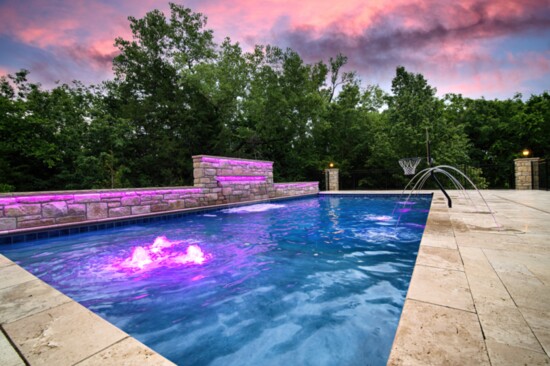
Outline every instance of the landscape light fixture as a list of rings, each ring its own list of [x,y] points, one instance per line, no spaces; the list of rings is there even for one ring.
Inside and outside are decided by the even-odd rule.
[[[330,162],[329,164],[329,168],[334,168],[334,163]]]
[[[523,148],[522,155],[522,156],[526,158],[530,156],[531,155],[531,151],[529,149],[525,148],[524,150]]]

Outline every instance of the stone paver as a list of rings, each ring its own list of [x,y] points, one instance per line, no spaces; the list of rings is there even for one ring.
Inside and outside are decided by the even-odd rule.
[[[407,298],[413,299],[433,304],[474,312],[475,311],[467,280],[464,272],[460,271],[416,265],[408,292]]]
[[[544,349],[546,354],[550,354],[550,313],[546,310],[541,310],[543,311],[528,308],[520,307],[520,311]]]
[[[26,271],[21,270],[19,266],[13,264],[8,266],[0,267],[0,278],[2,278],[2,281],[0,281],[0,290],[20,284],[26,282],[31,281],[36,279],[36,277]]]
[[[0,324],[10,323],[17,320],[43,311],[55,306],[72,301],[72,300],[60,292],[54,289],[38,279],[34,280],[0,290]]]
[[[31,365],[71,365],[106,348],[112,344],[125,338],[127,334],[107,322],[99,322],[96,315],[74,302],[71,302],[22,319],[4,326],[8,335],[25,356]]]
[[[9,266],[15,264],[12,261],[5,257],[1,255],[0,256],[0,268],[7,266]]]
[[[403,315],[401,319],[388,365],[467,365],[490,365],[477,316],[473,313],[407,299],[403,311]]]
[[[8,340],[5,336],[1,330],[0,332],[0,365],[5,366],[24,366],[25,364],[16,351],[12,347]]]
[[[107,366],[132,366],[136,365],[163,366],[174,365],[174,364],[134,339],[130,337],[128,337],[99,353],[77,364],[77,366],[94,366],[98,365]]]
[[[451,270],[464,271],[464,269],[460,255],[458,251],[453,249],[429,246],[428,245],[424,245],[420,247],[416,263],[417,265],[421,265],[435,267],[443,268]]]
[[[0,348],[0,366],[17,366],[26,364],[18,354],[22,354],[29,365],[73,365],[79,362],[89,365],[174,365],[172,363],[85,308],[0,255],[0,261],[8,265],[0,267],[0,279],[5,280],[0,287]],[[19,353],[13,348],[12,343],[16,345]]]
[[[550,365],[550,359],[546,354],[524,349],[525,348],[514,347],[507,344],[498,343],[491,340],[487,340],[486,343],[492,366],[507,365],[522,365],[535,366]]]
[[[486,207],[473,193],[469,194],[475,202],[476,209],[468,201],[458,198],[457,192],[451,192],[454,202],[453,208],[445,210],[441,205],[441,194],[436,192],[407,297],[390,358],[389,364],[417,365],[434,364],[483,364],[477,357],[489,357],[491,365],[548,365],[550,345],[550,192],[538,191],[482,191],[483,195],[494,213],[501,228],[496,226]],[[470,336],[454,337],[453,320],[447,319],[448,329],[437,328],[433,337],[425,328],[428,323],[441,319],[441,312],[450,310],[475,322],[479,328],[472,327]],[[457,348],[467,347],[473,336],[482,341],[484,347],[475,355],[463,352]],[[473,300],[473,309],[464,306],[463,296],[456,296],[467,289]],[[467,284],[460,276],[440,276],[448,272],[460,273],[463,269]],[[421,310],[413,309],[411,305],[414,300],[425,306]],[[444,347],[450,337],[458,346]]]

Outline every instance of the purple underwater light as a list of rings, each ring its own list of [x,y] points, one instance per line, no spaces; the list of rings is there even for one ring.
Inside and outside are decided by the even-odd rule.
[[[179,250],[178,246],[185,245],[184,241],[169,241],[164,235],[156,238],[152,244],[148,246],[138,246],[133,248],[132,255],[124,260],[115,262],[111,267],[117,270],[129,270],[133,271],[140,270],[147,270],[159,267],[171,267],[186,264],[196,264],[201,265],[213,256],[210,254],[205,254],[199,246],[195,244],[187,246],[186,252]]]

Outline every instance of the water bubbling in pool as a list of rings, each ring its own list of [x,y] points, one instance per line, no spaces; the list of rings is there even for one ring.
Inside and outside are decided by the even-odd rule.
[[[204,254],[199,246],[194,244],[188,246],[185,252],[180,249],[181,245],[185,245],[185,241],[170,241],[164,236],[159,236],[154,240],[153,244],[146,246],[138,246],[133,248],[132,255],[123,261],[118,260],[111,268],[118,269],[141,270],[165,266],[172,266],[186,264],[196,264],[200,265],[212,257],[211,254]]]
[[[252,205],[237,207],[229,209],[222,210],[222,212],[229,213],[240,213],[261,212],[267,211],[269,210],[282,208],[286,206],[287,205],[279,204],[254,204],[256,205]]]

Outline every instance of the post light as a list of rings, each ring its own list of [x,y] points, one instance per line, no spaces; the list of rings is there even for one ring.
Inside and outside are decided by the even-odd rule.
[[[523,148],[522,155],[525,159],[526,158],[530,156],[531,152],[529,149],[525,148],[524,150]]]
[[[334,168],[334,163],[332,162],[329,163],[329,168]]]

